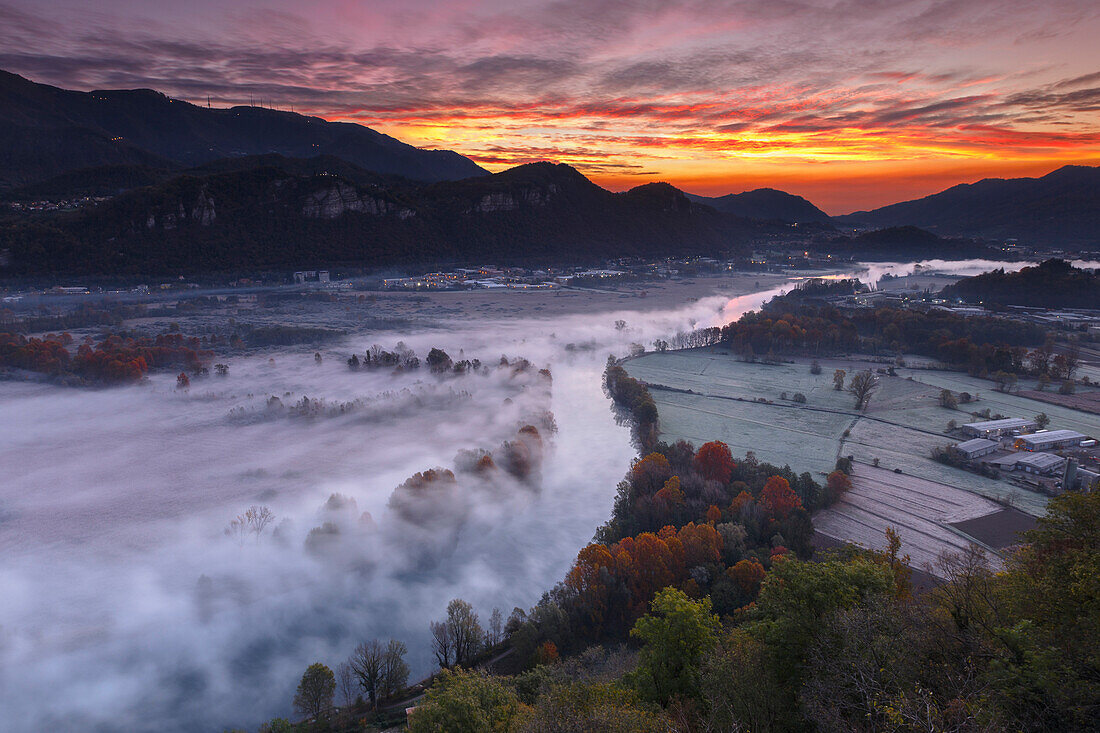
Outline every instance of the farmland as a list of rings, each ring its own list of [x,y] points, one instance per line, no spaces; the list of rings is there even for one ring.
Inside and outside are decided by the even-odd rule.
[[[957,553],[980,541],[954,526],[984,518],[995,524],[1000,514],[1011,511],[968,491],[909,475],[899,475],[885,469],[859,465],[853,473],[853,486],[838,503],[814,516],[815,531],[827,537],[873,549],[886,549],[885,532],[888,527],[894,527],[901,541],[901,553],[909,555],[912,566],[936,575],[936,559],[943,553]],[[987,553],[994,567],[1000,566],[1000,559],[992,547],[986,547]]]
[[[632,376],[649,384],[658,409],[663,441],[685,440],[696,445],[716,439],[726,442],[735,455],[752,449],[760,460],[818,474],[831,470],[837,457],[852,455],[857,462],[870,464],[877,460],[884,469],[899,469],[903,475],[922,477],[1016,507],[1032,516],[1043,513],[1047,497],[1004,480],[996,480],[941,464],[931,459],[931,449],[957,441],[945,432],[948,420],[963,423],[977,419],[963,409],[952,410],[939,406],[939,392],[945,388],[980,396],[977,402],[961,406],[1009,415],[1032,416],[1044,410],[1055,425],[1090,434],[1100,432],[1096,417],[1068,408],[995,392],[992,383],[958,373],[919,368],[897,368],[897,377],[880,375],[877,389],[864,413],[855,412],[851,394],[833,389],[833,370],[842,368],[849,376],[858,370],[883,366],[851,359],[821,359],[821,375],[810,374],[809,360],[775,365],[741,362],[720,347],[647,354],[627,361],[624,366]],[[806,396],[805,404],[793,401],[797,392]]]

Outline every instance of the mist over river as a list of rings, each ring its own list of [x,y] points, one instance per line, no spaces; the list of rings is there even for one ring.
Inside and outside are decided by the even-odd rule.
[[[69,730],[223,730],[289,714],[294,688],[307,665],[319,660],[334,668],[364,639],[393,637],[406,641],[414,679],[432,670],[428,626],[455,596],[468,600],[486,621],[492,609],[527,608],[564,575],[578,551],[610,515],[615,488],[634,455],[627,426],[618,423],[600,382],[606,358],[691,328],[725,324],[780,291],[775,286],[750,294],[734,292],[658,308],[619,310],[613,302],[552,319],[519,308],[516,316],[451,320],[403,331],[359,332],[321,351],[320,364],[309,347],[268,350],[231,358],[229,376],[195,380],[188,391],[176,390],[175,374],[156,374],[138,386],[84,390],[30,382],[0,382],[0,728],[6,731]],[[415,473],[434,467],[454,468],[460,450],[497,450],[517,429],[550,410],[557,432],[544,431],[545,457],[540,470],[526,481],[503,477],[488,483],[461,478],[451,492],[390,500],[396,488]],[[401,340],[423,360],[432,347],[489,365],[484,373],[439,377],[424,369],[395,374],[388,369],[351,371],[345,359],[376,344],[390,350]],[[270,507],[276,520],[264,534],[239,541],[224,534],[231,519],[253,504]],[[502,356],[528,359],[537,368],[525,372],[496,368]],[[315,407],[306,416],[268,406],[273,396],[287,409],[307,396]],[[874,265],[873,276],[913,268],[900,265]],[[328,522],[336,530],[306,542],[311,530]],[[552,372],[552,388],[536,372],[543,367]]]

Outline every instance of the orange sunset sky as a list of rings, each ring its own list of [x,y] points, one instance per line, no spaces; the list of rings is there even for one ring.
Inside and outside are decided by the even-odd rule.
[[[699,194],[719,195],[768,185],[807,197],[832,215],[878,206],[984,178],[1041,175],[1067,163],[1100,165],[1100,3],[1095,0],[790,0],[621,2],[614,0],[558,0],[551,2],[456,0],[258,2],[125,0],[73,2],[0,1],[0,67],[38,81],[76,89],[149,87],[198,103],[225,106],[263,99],[264,104],[370,126],[418,146],[455,149],[492,171],[541,159],[572,164],[604,187],[619,190],[659,179]]]

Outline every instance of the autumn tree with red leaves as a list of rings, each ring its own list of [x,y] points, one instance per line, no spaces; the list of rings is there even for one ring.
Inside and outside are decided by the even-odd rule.
[[[766,512],[773,518],[783,521],[793,510],[802,508],[802,501],[791,488],[787,480],[778,476],[772,476],[766,482],[760,496],[760,500]]]
[[[694,460],[695,471],[708,480],[713,480],[727,485],[736,466],[729,448],[725,443],[718,441],[712,441],[701,446],[696,453]]]

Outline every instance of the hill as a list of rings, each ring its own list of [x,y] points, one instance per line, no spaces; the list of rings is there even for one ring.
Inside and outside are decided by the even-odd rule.
[[[594,261],[613,256],[650,256],[660,254],[714,254],[744,251],[749,238],[766,228],[694,203],[668,184],[648,184],[620,194],[604,190],[567,165],[529,164],[492,175],[427,185],[364,171],[339,160],[268,157],[215,163],[76,212],[20,219],[0,231],[0,240],[8,251],[6,275],[71,274],[156,274],[289,268],[325,265],[369,266],[493,260],[503,262]]]
[[[455,180],[487,174],[485,170],[454,151],[422,150],[358,124],[334,122],[290,112],[253,107],[215,109],[190,104],[148,89],[77,92],[35,83],[12,73],[0,71],[0,188],[11,188],[41,182],[72,171],[109,166],[135,166],[166,170],[197,166],[226,157],[275,153],[290,157],[309,158],[319,155],[336,156],[367,170],[423,181]]]
[[[688,198],[696,202],[708,205],[719,211],[744,218],[766,221],[778,221],[788,223],[829,223],[830,217],[804,198],[771,188],[762,188],[737,194],[730,194],[719,197],[709,197],[687,194]]]
[[[818,237],[811,248],[816,250],[874,261],[941,258],[946,259],[981,258],[1001,258],[1001,253],[973,240],[941,237],[923,229],[912,226],[899,226],[862,232],[853,236]]]
[[[944,288],[942,292],[943,297],[960,299],[971,302],[1051,308],[1100,308],[1100,274],[1076,268],[1061,259],[1050,259],[1037,266],[1024,268],[1018,272],[1008,273],[1000,269],[963,279]]]
[[[986,179],[973,184],[961,184],[922,199],[895,204],[870,211],[862,211],[833,219],[838,223],[861,224],[882,227],[911,225],[927,229],[941,235],[974,236],[1000,240],[1014,238],[1030,244],[1064,246],[1100,244],[1100,167],[1065,166],[1039,178]]]

